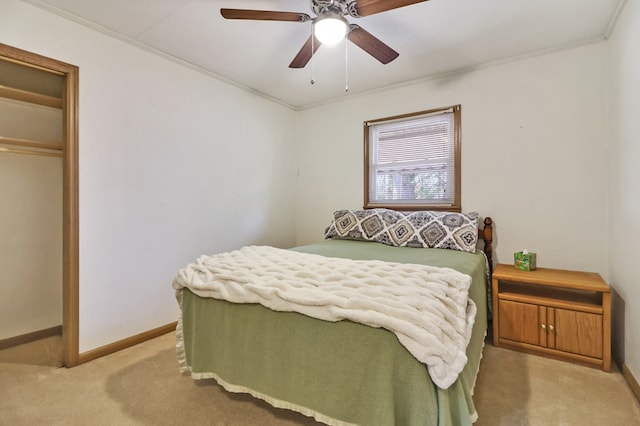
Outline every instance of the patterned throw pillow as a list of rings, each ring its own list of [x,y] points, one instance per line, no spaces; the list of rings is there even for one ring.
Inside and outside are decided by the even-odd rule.
[[[466,213],[427,211],[405,212],[386,209],[371,209],[369,210],[339,210],[334,213],[334,217],[330,225],[325,232],[325,238],[347,239],[373,241],[393,246],[401,246],[421,248],[437,248],[450,249],[474,253],[478,236],[478,213]]]

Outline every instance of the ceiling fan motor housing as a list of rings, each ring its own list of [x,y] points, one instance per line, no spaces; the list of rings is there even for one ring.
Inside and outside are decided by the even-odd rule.
[[[348,15],[355,18],[359,18],[360,16],[357,11],[356,0],[348,2],[345,0],[311,0],[311,10],[319,17],[329,12],[337,13],[344,16]]]

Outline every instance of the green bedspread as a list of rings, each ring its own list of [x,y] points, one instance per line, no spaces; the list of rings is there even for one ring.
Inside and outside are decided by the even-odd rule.
[[[182,299],[182,327],[178,331],[178,353],[182,366],[190,370],[194,378],[214,378],[229,391],[250,393],[278,407],[292,409],[330,424],[391,425],[469,425],[476,415],[471,396],[481,356],[486,328],[486,272],[484,256],[450,250],[391,247],[377,243],[342,240],[328,240],[322,243],[293,248],[298,251],[336,257],[359,259],[377,259],[396,262],[419,263],[452,268],[473,277],[470,293],[478,308],[473,334],[467,350],[469,361],[456,382],[445,391],[432,384],[425,365],[419,362],[402,346],[392,332],[347,321],[327,322],[295,313],[275,312],[256,304],[236,304],[219,300],[202,298],[186,290],[177,296]]]

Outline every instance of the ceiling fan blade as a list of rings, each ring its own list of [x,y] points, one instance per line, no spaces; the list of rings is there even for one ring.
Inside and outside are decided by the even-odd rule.
[[[363,17],[390,10],[426,1],[429,0],[356,0],[356,9],[359,15]]]
[[[310,21],[311,17],[304,13],[289,12],[269,11],[256,10],[236,9],[229,9],[223,8],[219,10],[223,17],[227,19],[259,20],[281,21],[302,22]]]
[[[310,36],[300,50],[289,66],[291,68],[304,68],[311,58],[315,53],[321,44],[315,37],[313,44],[313,51],[312,48],[312,36]]]
[[[377,38],[356,24],[351,24],[349,33],[348,33],[347,38],[352,42],[375,58],[383,64],[387,64],[395,59],[399,56],[399,53],[395,51]]]

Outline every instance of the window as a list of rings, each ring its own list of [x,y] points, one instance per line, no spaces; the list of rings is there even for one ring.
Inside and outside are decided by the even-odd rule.
[[[391,208],[401,210],[438,210],[461,211],[460,182],[460,134],[461,106],[449,107],[364,122],[365,138],[365,208]]]

